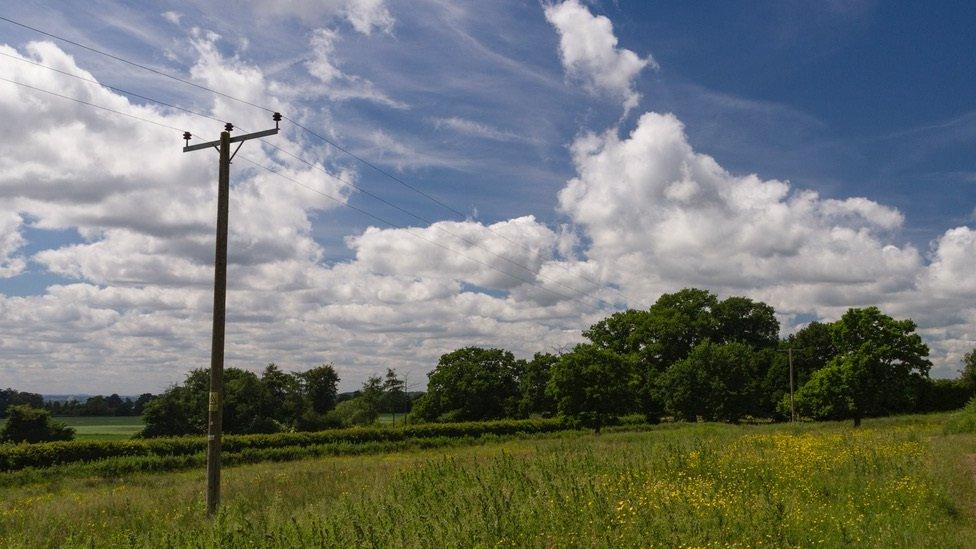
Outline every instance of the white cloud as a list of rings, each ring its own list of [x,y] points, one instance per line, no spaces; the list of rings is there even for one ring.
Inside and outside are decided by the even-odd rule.
[[[167,11],[162,13],[162,17],[167,21],[174,25],[180,25],[182,20],[183,14],[175,11]]]
[[[595,16],[577,0],[567,0],[561,3],[545,5],[545,18],[555,27],[560,36],[560,54],[562,62],[569,75],[579,80],[587,91],[596,94],[606,94],[623,101],[626,112],[636,107],[641,95],[634,89],[634,80],[646,66],[658,67],[652,56],[642,58],[632,51],[618,47],[618,38],[614,35],[612,22],[606,16]]]
[[[394,18],[387,8],[384,0],[320,0],[313,2],[305,0],[273,0],[271,1],[255,2],[255,9],[260,12],[278,16],[296,17],[312,25],[328,22],[337,17],[342,17],[357,31],[368,36],[375,30],[390,32],[395,22]]]
[[[530,143],[533,139],[513,132],[499,129],[492,126],[463,118],[457,117],[437,117],[430,120],[437,129],[447,128],[464,135],[496,141]]]
[[[17,212],[9,210],[5,207],[0,207],[0,278],[8,278],[20,274],[26,266],[26,262],[23,256],[18,253],[20,249],[26,242],[21,232],[21,228],[23,224],[23,219]]]
[[[393,99],[381,91],[370,81],[359,76],[346,74],[337,66],[335,45],[340,36],[336,31],[328,29],[316,29],[310,39],[313,55],[305,64],[310,74],[320,81],[318,85],[309,87],[309,91],[316,93],[321,93],[335,101],[341,101],[358,99],[366,100],[385,105],[392,108],[403,109],[409,107],[404,103]]]

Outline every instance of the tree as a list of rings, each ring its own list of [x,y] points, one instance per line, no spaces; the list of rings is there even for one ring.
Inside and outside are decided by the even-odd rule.
[[[304,391],[312,411],[317,414],[324,414],[335,407],[339,377],[332,364],[324,364],[316,368],[311,369],[299,374],[304,384]]]
[[[876,306],[859,309],[849,309],[831,328],[832,338],[838,354],[823,368],[831,370],[819,376],[817,384],[807,389],[806,385],[800,390],[809,401],[830,403],[831,417],[841,416],[853,419],[855,426],[859,426],[863,417],[882,415],[912,410],[916,404],[918,379],[927,378],[931,363],[927,358],[930,351],[916,332],[916,324],[910,320],[896,320],[884,314]],[[807,406],[805,412],[816,418],[828,418],[820,411],[827,407]],[[826,386],[828,382],[842,383],[838,386]],[[842,399],[846,406],[839,406]]]
[[[358,397],[355,399],[360,401],[360,406],[369,423],[373,423],[378,418],[384,395],[383,384],[383,379],[375,375],[370,375],[364,382]]]
[[[397,413],[407,413],[410,409],[410,399],[405,390],[405,381],[399,377],[394,369],[388,368],[383,380],[380,410],[385,413],[392,413],[395,425]]]
[[[689,421],[694,421],[700,418],[709,421],[724,421],[737,422],[752,411],[759,397],[759,362],[755,353],[747,344],[739,342],[717,344],[706,340],[694,347],[686,358],[677,362],[661,375],[658,382],[664,401],[665,410],[674,416]]]
[[[963,357],[963,369],[960,373],[960,381],[964,387],[968,389],[971,394],[976,392],[976,349],[973,349]]]
[[[536,414],[545,416],[549,416],[555,412],[555,402],[546,391],[552,368],[559,360],[558,356],[547,353],[536,353],[531,360],[526,363],[519,380],[520,399],[519,404],[519,412],[521,416],[526,417]]]
[[[418,418],[429,421],[438,420],[467,421],[494,419],[513,416],[517,412],[519,393],[518,379],[524,363],[515,359],[511,352],[500,349],[469,347],[442,355],[435,369],[428,374],[428,391],[420,400],[424,401],[415,412]]]
[[[795,405],[798,413],[803,416],[823,420],[834,420],[851,418],[853,406],[853,372],[850,365],[841,360],[832,361],[829,365],[814,372],[809,379],[795,394]],[[781,403],[780,409],[789,412],[789,403],[786,396]]]
[[[304,412],[305,404],[301,378],[294,374],[282,371],[275,363],[269,363],[263,372],[260,380],[262,388],[262,415],[272,419],[282,425],[293,425],[296,418]]]
[[[693,288],[687,288],[671,294],[664,294],[650,307],[647,321],[640,334],[646,344],[642,351],[648,363],[656,365],[658,371],[662,371],[671,365],[687,356],[691,349],[704,340],[714,338],[718,329],[718,322],[714,313],[719,304],[715,295],[705,290]]]
[[[751,349],[756,350],[776,347],[779,342],[779,331],[780,327],[773,308],[767,304],[744,297],[732,296],[718,303],[714,310],[717,327],[712,341],[724,343],[738,342],[748,345]]]
[[[70,440],[74,438],[75,430],[61,422],[53,421],[50,412],[44,409],[32,407],[28,405],[15,405],[7,407],[7,421],[0,433],[0,442],[12,442],[16,443],[23,442],[33,443],[49,441]]]
[[[9,388],[0,391],[0,417],[4,417],[9,406],[18,405],[27,405],[36,408],[40,408],[44,407],[44,402],[43,397],[39,394],[19,391]]]
[[[552,367],[548,389],[549,396],[555,401],[557,410],[564,416],[592,428],[598,434],[602,427],[619,416],[635,410],[635,396],[633,392],[635,373],[634,363],[621,355],[592,344],[581,344],[576,346],[572,352],[562,355]]]

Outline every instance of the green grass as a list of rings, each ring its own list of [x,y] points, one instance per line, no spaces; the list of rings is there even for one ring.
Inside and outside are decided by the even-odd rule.
[[[122,440],[130,438],[142,429],[144,425],[140,417],[54,417],[58,421],[63,422],[76,430],[76,440]],[[0,422],[0,430],[5,424],[7,419],[3,418]]]
[[[221,547],[378,546],[431,547],[447,546],[720,547],[732,546],[923,547],[975,547],[973,457],[976,452],[976,434],[944,434],[945,414],[868,421],[856,431],[846,423],[740,426],[710,424],[670,426],[644,432],[618,432],[599,435],[569,432],[460,447],[409,449],[389,453],[228,467],[224,473],[224,506],[216,521],[203,519],[203,471],[197,470],[173,473],[127,475],[116,478],[63,478],[0,489],[0,547],[77,546],[186,546]]]

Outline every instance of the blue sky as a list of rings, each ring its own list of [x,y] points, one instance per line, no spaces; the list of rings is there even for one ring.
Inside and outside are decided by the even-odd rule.
[[[534,234],[516,260],[544,272],[579,272],[568,284],[580,289],[596,277],[605,285],[597,294],[616,306],[644,306],[665,290],[692,284],[769,300],[783,313],[784,331],[811,318],[828,318],[847,307],[875,302],[919,320],[934,348],[939,375],[952,375],[961,350],[973,347],[973,310],[954,304],[969,296],[956,290],[974,285],[963,264],[976,198],[973,37],[976,8],[965,4],[850,2],[572,2],[574,17],[558,22],[558,3],[336,0],[310,6],[300,2],[243,3],[235,10],[203,2],[96,2],[61,4],[25,1],[0,8],[1,15],[278,109],[467,215],[463,218],[285,124],[284,143],[303,157],[428,220],[460,222],[450,231],[472,231],[533,216],[511,234]],[[240,351],[242,367],[274,359],[293,369],[335,359],[348,387],[391,362],[422,376],[438,353],[461,344],[502,344],[528,354],[540,336],[568,345],[588,322],[608,312],[543,303],[527,309],[517,303],[521,289],[480,275],[423,275],[381,254],[400,249],[397,231],[366,239],[377,222],[351,209],[313,205],[276,211],[296,240],[275,243],[265,227],[255,227],[254,250],[295,249],[291,259],[241,261],[255,268],[254,288],[314,292],[314,276],[335,277],[351,269],[407,285],[456,286],[438,305],[407,300],[385,312],[410,329],[390,329],[377,320],[304,309],[255,314],[241,341],[271,325],[298,323],[277,349]],[[84,180],[121,189],[97,204],[122,220],[35,198],[12,183],[0,197],[18,217],[8,228],[22,242],[6,254],[25,263],[0,280],[6,311],[54,334],[63,321],[24,313],[42,302],[63,308],[51,288],[69,288],[71,292],[205,292],[203,260],[164,274],[148,257],[140,269],[110,260],[140,244],[160,256],[202,245],[196,237],[176,236],[168,218],[157,231],[139,227],[137,206],[172,195],[135,198],[140,160],[155,154],[178,167],[201,198],[209,197],[208,162],[180,157],[178,136],[164,152],[165,132],[114,153],[132,161],[100,175],[71,172],[41,182]],[[170,318],[132,304],[141,298],[131,294],[124,303],[78,312],[79,318],[114,318],[75,325],[103,343],[84,349],[17,343],[0,352],[0,383],[47,391],[113,391],[117,372],[148,376],[144,382],[125,380],[125,388],[157,390],[206,358],[205,337],[169,331],[175,317],[205,326],[206,312],[194,306]],[[751,184],[742,178],[755,173],[761,182],[756,201],[728,198],[738,211],[723,221],[742,243],[740,263],[713,263],[713,237],[675,229],[686,216],[714,214],[680,192],[680,206],[638,201],[601,213],[600,200],[628,200],[622,180],[637,172],[636,189],[672,183],[666,172],[641,172],[663,142],[688,158],[676,170],[720,194]],[[250,130],[268,123],[266,114],[64,43],[47,40],[100,82],[226,118]],[[465,330],[445,336],[436,323],[411,317],[410,311],[429,306],[464,311]],[[427,224],[346,188],[348,202],[398,224],[423,228]],[[754,232],[854,234],[858,244],[795,240],[755,244]],[[119,344],[117,338],[142,321],[153,325],[139,341],[153,340],[142,367],[131,366],[125,355],[144,343]],[[0,21],[0,42],[28,56],[27,44],[45,37]],[[772,196],[768,212],[789,204],[780,225],[751,225],[749,207]],[[614,219],[644,214],[656,224],[629,223],[635,231],[676,230],[666,242],[648,233],[624,234]],[[878,271],[830,268],[875,253],[895,262]],[[309,326],[325,318],[321,336],[351,338],[342,350],[308,342]],[[806,259],[817,273],[771,270],[777,256]],[[181,118],[164,109],[153,112],[217,136],[219,123]],[[309,263],[288,287],[268,273],[292,268],[296,256]],[[261,177],[240,161],[233,167],[244,188]],[[573,63],[570,52],[596,35],[598,47]],[[627,58],[641,66],[614,72],[599,64]],[[16,61],[0,60],[4,77],[25,77]],[[153,203],[156,213],[175,216],[190,206]],[[662,250],[686,250],[687,264],[669,264]],[[89,125],[85,147],[99,147],[104,135]],[[819,193],[812,206],[794,205],[803,189]],[[704,154],[729,174],[713,181]],[[382,333],[382,353],[362,333]],[[8,145],[5,154],[45,156]],[[154,165],[161,181],[181,177]],[[66,82],[55,90],[71,95],[79,84]],[[474,313],[458,304],[487,299]],[[679,127],[645,113],[671,114]],[[485,241],[485,246],[504,254],[508,245]],[[764,265],[746,278],[740,265]],[[193,349],[182,357],[165,343]],[[242,296],[252,306],[270,297]],[[256,147],[263,159],[275,160],[273,152]],[[950,258],[949,235],[961,250]],[[9,97],[9,112],[24,108]],[[628,110],[621,98],[639,98]],[[511,333],[533,334],[512,342]]]

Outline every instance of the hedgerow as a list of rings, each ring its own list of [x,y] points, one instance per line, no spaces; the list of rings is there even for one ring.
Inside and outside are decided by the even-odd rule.
[[[559,419],[531,419],[479,422],[408,425],[400,428],[360,427],[313,432],[226,436],[223,440],[223,449],[226,462],[249,462],[314,457],[314,447],[330,448],[327,453],[334,455],[339,447],[346,445],[354,452],[356,447],[370,444],[429,439],[474,438],[478,437],[552,432],[569,428]],[[39,468],[117,458],[172,458],[202,455],[206,450],[206,439],[202,437],[174,437],[120,441],[80,441],[0,445],[0,472],[18,471],[27,468]],[[156,463],[165,468],[181,460],[142,459],[134,461],[141,463]]]

